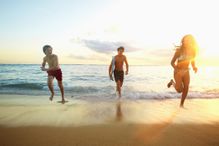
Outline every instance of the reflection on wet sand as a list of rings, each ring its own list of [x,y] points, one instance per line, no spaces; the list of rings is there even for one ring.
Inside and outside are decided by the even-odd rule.
[[[121,101],[118,101],[116,105],[116,121],[122,121],[123,117],[123,115],[121,105],[122,104]]]

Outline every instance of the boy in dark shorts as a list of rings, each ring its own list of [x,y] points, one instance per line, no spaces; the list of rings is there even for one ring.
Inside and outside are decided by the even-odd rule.
[[[124,47],[120,47],[116,50],[118,51],[118,55],[115,56],[114,59],[115,68],[113,72],[112,69],[113,69],[112,64],[113,63],[112,61],[109,67],[109,75],[111,79],[112,77],[112,72],[114,73],[114,77],[116,84],[116,89],[119,95],[119,98],[121,98],[121,88],[123,84],[124,76],[123,65],[125,61],[126,66],[126,70],[125,74],[128,75],[128,72],[129,66],[125,55],[123,55],[124,49]]]
[[[46,45],[43,47],[43,51],[46,55],[43,59],[43,61],[41,69],[43,71],[47,71],[48,75],[48,86],[51,93],[51,95],[49,99],[52,101],[53,100],[54,92],[53,84],[53,80],[55,77],[58,82],[58,85],[60,89],[62,98],[62,101],[60,101],[64,104],[65,103],[64,94],[64,88],[62,82],[62,72],[60,67],[59,66],[58,60],[58,56],[54,54],[52,54],[52,47],[48,45]],[[48,63],[49,67],[50,68],[45,68],[46,63]]]

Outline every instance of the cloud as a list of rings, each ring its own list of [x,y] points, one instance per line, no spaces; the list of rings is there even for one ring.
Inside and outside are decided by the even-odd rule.
[[[82,60],[81,59],[83,60],[84,59],[89,59],[91,58],[87,56],[75,55],[71,54],[66,57],[71,58]]]
[[[89,60],[104,61],[108,61],[108,56],[99,54],[97,53],[88,55],[85,56],[81,55],[77,55],[71,54],[66,57],[79,60]]]
[[[113,53],[111,52],[116,51],[118,47],[122,46],[124,47],[126,52],[132,52],[140,50],[140,48],[134,47],[129,44],[130,43],[124,42],[114,42],[108,41],[92,40],[88,40],[84,39],[83,41],[82,39],[82,42],[85,46],[94,51],[101,53],[106,53],[104,54]]]
[[[154,50],[151,50],[146,53],[150,54],[151,56],[164,57],[170,57],[174,54],[174,50],[168,49],[158,49]]]

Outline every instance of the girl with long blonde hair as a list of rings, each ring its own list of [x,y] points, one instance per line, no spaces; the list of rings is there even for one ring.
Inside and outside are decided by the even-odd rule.
[[[197,44],[193,36],[189,34],[190,35],[185,35],[182,39],[181,44],[176,50],[174,55],[171,61],[171,65],[174,69],[174,81],[172,78],[170,81],[167,85],[169,89],[173,84],[173,86],[176,90],[178,93],[182,93],[180,105],[180,107],[184,107],[184,102],[187,96],[189,88],[190,79],[189,68],[190,63],[195,74],[198,70],[195,64],[195,59],[197,52],[197,48],[198,50]]]

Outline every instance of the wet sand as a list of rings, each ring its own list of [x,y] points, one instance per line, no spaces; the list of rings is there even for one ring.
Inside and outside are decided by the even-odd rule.
[[[40,96],[28,96],[24,97],[21,95],[1,95],[0,104],[0,145],[5,146],[25,146],[29,145],[34,146],[46,146],[50,145],[57,146],[66,146],[71,145],[90,146],[95,145],[108,146],[134,146],[148,145],[155,146],[188,146],[192,145],[207,146],[215,146],[219,145],[219,99],[189,99],[185,101],[185,109],[179,109],[179,99],[151,100],[137,100],[107,101],[85,101],[69,99],[69,102],[63,105],[56,101],[49,102],[47,97]]]

